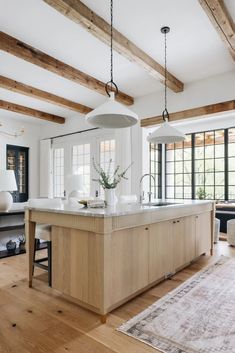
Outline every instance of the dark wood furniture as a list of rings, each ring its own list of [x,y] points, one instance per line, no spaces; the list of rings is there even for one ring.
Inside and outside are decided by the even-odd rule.
[[[25,147],[18,146],[12,145],[7,145],[6,168],[15,171],[16,182],[18,187],[18,190],[13,192],[12,194],[14,202],[26,202],[28,199],[28,166],[29,162],[28,160],[29,148]]]
[[[0,238],[2,232],[10,231],[15,230],[21,230],[25,228],[24,219],[24,210],[22,209],[20,210],[14,210],[7,212],[0,212]],[[25,253],[26,251],[25,249],[21,249],[18,247],[13,251],[1,250],[0,253],[0,259]],[[48,245],[45,243],[38,243],[37,246],[37,250],[45,249]]]
[[[40,243],[39,239],[36,239],[35,237],[34,253],[33,268],[33,276],[34,274],[34,268],[37,267],[38,267],[48,272],[48,284],[51,288],[52,282],[52,270],[51,272],[52,266],[52,250],[51,241],[47,241],[43,243],[41,243]],[[42,258],[36,259],[36,251],[41,249],[42,244],[43,244],[46,249],[47,247],[47,256]],[[44,264],[44,262],[47,262],[47,265]]]

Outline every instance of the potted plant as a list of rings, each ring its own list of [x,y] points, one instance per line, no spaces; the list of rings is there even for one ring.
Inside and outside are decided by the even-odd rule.
[[[107,172],[102,168],[100,164],[97,164],[93,157],[93,162],[94,168],[97,173],[100,177],[97,179],[93,179],[93,181],[95,181],[99,183],[104,190],[105,192],[105,200],[107,205],[110,206],[115,205],[117,202],[117,198],[115,193],[117,185],[121,182],[122,179],[129,180],[126,176],[126,174],[129,169],[133,163],[130,164],[124,171],[120,172],[120,165],[118,165],[115,169],[113,174],[110,173],[112,159],[110,159],[109,164],[107,171]]]
[[[197,191],[197,196],[199,200],[203,200],[207,198],[208,195],[207,194],[204,189],[200,187]]]

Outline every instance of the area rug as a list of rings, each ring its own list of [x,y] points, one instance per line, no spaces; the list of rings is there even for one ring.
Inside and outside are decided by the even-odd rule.
[[[118,330],[155,348],[161,352],[168,353],[235,353],[235,259],[225,257],[221,257],[212,265],[207,267],[198,273],[149,307],[149,308],[122,325]]]

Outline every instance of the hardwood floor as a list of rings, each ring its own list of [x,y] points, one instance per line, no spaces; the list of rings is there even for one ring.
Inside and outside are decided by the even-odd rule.
[[[172,279],[167,280],[156,286],[112,312],[108,317],[107,324],[100,325],[99,316],[66,301],[55,291],[47,286],[47,278],[41,270],[37,269],[35,273],[37,277],[34,281],[34,288],[28,289],[26,275],[25,254],[0,260],[0,353],[50,353],[54,352],[61,353],[65,352],[76,353],[156,353],[157,351],[152,348],[117,331],[116,328],[122,323],[142,311],[157,300],[189,278],[199,270],[213,261],[221,255],[235,257],[235,248],[229,247],[226,241],[220,241],[215,247],[214,257],[202,256],[194,263],[177,274]]]

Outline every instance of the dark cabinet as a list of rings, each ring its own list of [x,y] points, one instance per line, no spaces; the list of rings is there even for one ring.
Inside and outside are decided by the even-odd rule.
[[[18,188],[18,190],[12,193],[14,203],[15,202],[24,202],[28,200],[28,162],[29,148],[25,147],[11,145],[7,145],[7,159],[6,157],[7,169],[15,170],[15,175]]]

